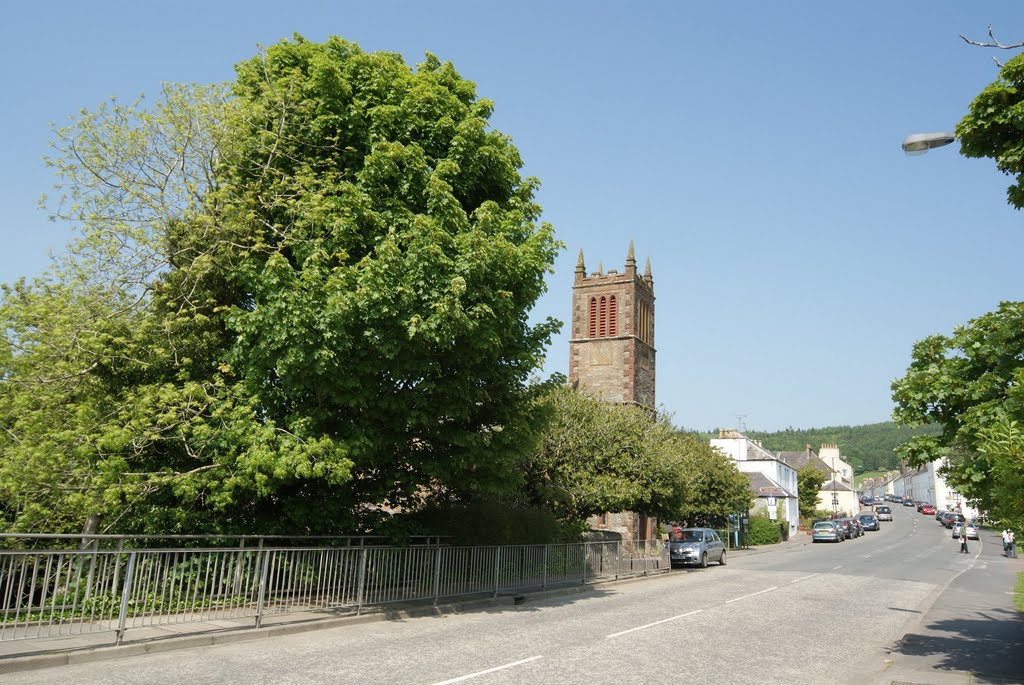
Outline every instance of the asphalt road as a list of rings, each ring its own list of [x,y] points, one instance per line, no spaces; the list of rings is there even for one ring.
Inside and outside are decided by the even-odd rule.
[[[654,579],[606,586],[594,592],[527,602],[521,606],[327,629],[254,642],[241,642],[4,675],[6,683],[293,683],[381,683],[502,685],[524,683],[612,685],[673,682],[758,684],[901,683],[1024,683],[1022,621],[1013,608],[1013,581],[1024,561],[1003,558],[995,532],[984,530],[967,556],[934,519],[909,510],[895,511],[896,520],[858,539],[836,544],[787,544],[763,553],[731,555],[726,567],[678,571]]]

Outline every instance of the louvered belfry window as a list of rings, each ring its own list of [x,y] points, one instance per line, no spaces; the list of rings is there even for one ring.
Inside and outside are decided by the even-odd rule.
[[[590,338],[601,337],[617,336],[617,299],[615,295],[609,296],[592,297],[589,302],[589,319],[588,332]]]

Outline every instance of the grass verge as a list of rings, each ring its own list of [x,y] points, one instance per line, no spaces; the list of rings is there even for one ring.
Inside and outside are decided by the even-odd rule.
[[[1014,596],[1015,604],[1019,612],[1024,613],[1024,572],[1018,573]]]

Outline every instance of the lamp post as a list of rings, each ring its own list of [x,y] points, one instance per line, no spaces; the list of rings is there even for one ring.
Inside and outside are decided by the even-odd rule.
[[[838,495],[836,491],[836,485],[835,458],[833,454],[832,459],[832,493],[833,519],[837,518],[838,508]]]
[[[915,156],[925,154],[931,149],[944,146],[950,144],[955,141],[955,137],[952,133],[938,132],[933,133],[911,134],[906,137],[903,142],[901,147],[907,156]]]

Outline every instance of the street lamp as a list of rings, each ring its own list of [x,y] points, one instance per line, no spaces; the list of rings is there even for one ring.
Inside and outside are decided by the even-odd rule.
[[[913,134],[908,135],[904,140],[901,147],[907,156],[913,156],[925,154],[928,150],[950,144],[955,141],[955,137],[952,133],[936,132],[935,133]]]

